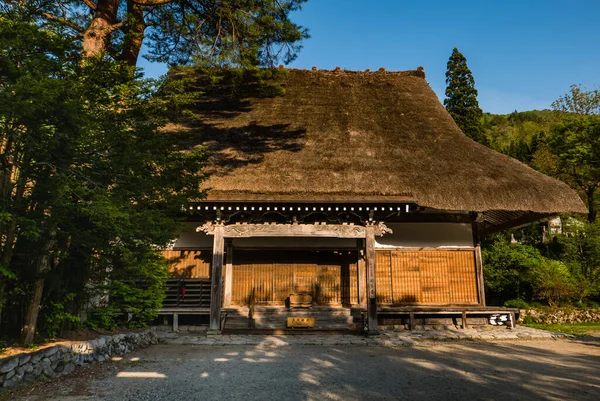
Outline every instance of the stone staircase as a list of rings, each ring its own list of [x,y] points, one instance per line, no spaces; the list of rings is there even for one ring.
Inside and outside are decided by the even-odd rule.
[[[350,308],[338,307],[315,306],[310,308],[298,308],[290,309],[285,307],[267,306],[256,306],[254,313],[254,328],[250,323],[248,307],[230,308],[225,309],[227,316],[225,321],[224,330],[246,330],[250,329],[265,330],[280,330],[287,329],[286,323],[288,317],[294,317],[315,318],[315,326],[313,330],[333,330],[342,331],[344,330],[355,331],[362,328],[362,319],[359,312],[354,311]]]

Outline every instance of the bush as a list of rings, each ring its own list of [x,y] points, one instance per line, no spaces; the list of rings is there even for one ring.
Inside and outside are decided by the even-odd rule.
[[[134,253],[129,250],[121,250],[121,254],[115,259],[116,263],[112,269],[108,286],[98,286],[97,290],[101,292],[105,291],[109,292],[109,301],[107,307],[95,308],[90,311],[90,319],[86,322],[86,326],[95,328],[112,329],[118,326],[122,326],[130,328],[143,327],[155,320],[165,295],[168,270],[164,257],[157,251],[148,251],[141,249]]]
[[[545,258],[541,254],[538,249],[530,245],[518,244],[511,244],[506,237],[498,235],[491,238],[491,243],[485,245],[482,251],[483,260],[484,280],[486,291],[486,295],[490,304],[500,304],[512,299],[531,300],[533,295],[533,286],[532,271],[544,262]]]
[[[546,258],[544,262],[534,268],[532,272],[533,278],[533,285],[535,296],[540,299],[547,302],[551,306],[556,306],[560,303],[569,300],[574,296],[575,290],[574,284],[568,269],[564,263],[548,259]]]
[[[561,260],[563,260],[568,268],[577,290],[577,298],[580,302],[589,297],[597,297],[600,293],[600,221],[593,223],[585,223],[576,221],[564,234],[555,238],[559,246],[559,250],[562,254]]]
[[[61,334],[64,324],[69,323],[74,324],[80,321],[79,317],[70,313],[65,310],[65,304],[72,301],[75,297],[75,293],[69,293],[61,303],[49,302],[49,305],[44,306],[44,313],[45,321],[43,325],[45,332],[45,336],[51,338],[56,337]]]
[[[507,307],[522,309],[526,309],[530,306],[529,305],[528,303],[521,299],[512,299],[505,302],[503,306]]]

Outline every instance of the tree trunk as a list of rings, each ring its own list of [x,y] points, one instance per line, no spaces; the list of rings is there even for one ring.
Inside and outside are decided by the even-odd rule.
[[[127,0],[127,22],[124,29],[125,37],[124,36],[123,48],[119,60],[126,62],[130,66],[135,67],[141,50],[144,37],[144,32],[146,27],[143,16],[143,6],[135,3],[131,0]]]
[[[106,48],[106,41],[110,34],[113,30],[113,26],[116,22],[118,7],[121,0],[98,0],[95,13],[91,23],[84,33],[82,49],[83,57],[88,58],[101,56],[104,52]]]
[[[25,323],[22,330],[22,343],[25,345],[32,343],[33,341],[37,325],[38,316],[41,303],[45,280],[42,276],[44,272],[50,269],[50,255],[55,246],[56,240],[56,229],[49,230],[49,235],[48,239],[42,248],[41,253],[38,258],[36,265],[36,273],[38,277],[34,285],[34,289],[28,304]]]
[[[596,220],[597,215],[597,211],[595,203],[595,192],[596,188],[589,188],[586,192],[588,204],[588,220],[591,224],[592,223]]]
[[[38,316],[40,307],[44,285],[44,278],[39,278],[34,285],[34,290],[28,305],[25,324],[22,330],[22,341],[23,345],[27,345],[33,342],[36,329]]]

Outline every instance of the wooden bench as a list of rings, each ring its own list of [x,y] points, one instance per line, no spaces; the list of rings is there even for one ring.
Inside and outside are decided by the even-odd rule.
[[[414,329],[415,325],[415,315],[444,315],[449,316],[456,315],[460,315],[462,319],[462,329],[468,328],[467,315],[508,315],[508,324],[511,329],[515,329],[515,313],[519,310],[515,308],[495,307],[461,306],[445,307],[444,306],[436,307],[401,306],[395,307],[384,307],[378,308],[377,315],[409,315],[410,329]]]

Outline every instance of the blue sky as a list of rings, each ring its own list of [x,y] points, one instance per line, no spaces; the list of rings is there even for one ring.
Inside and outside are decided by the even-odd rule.
[[[480,105],[485,112],[500,113],[546,108],[573,84],[581,84],[589,89],[600,86],[600,0],[405,0],[309,0],[300,11],[292,16],[293,20],[309,29],[311,38],[304,42],[304,47],[290,67],[332,69],[338,66],[345,69],[359,70],[385,68],[389,70],[408,70],[423,66],[430,84],[440,99],[444,99],[446,63],[455,45],[465,55],[476,82]],[[150,65],[142,63],[150,76],[164,72],[164,67]]]

